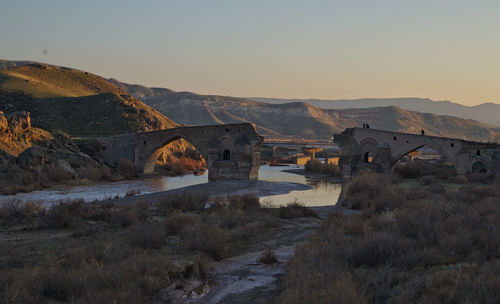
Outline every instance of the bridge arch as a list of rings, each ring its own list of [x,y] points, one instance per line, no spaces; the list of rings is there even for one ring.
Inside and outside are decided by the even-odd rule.
[[[472,164],[471,171],[473,173],[487,173],[488,171],[486,164],[482,161],[481,160],[477,160]]]
[[[391,158],[392,158],[391,163],[391,167],[395,165],[399,160],[410,153],[415,151],[424,147],[428,147],[436,151],[442,156],[446,158],[450,161],[455,164],[456,160],[456,155],[448,150],[443,149],[443,147],[430,141],[420,142],[422,141],[416,141],[408,146],[406,146],[399,150],[394,152]]]
[[[165,140],[161,142],[156,142],[152,143],[150,147],[146,148],[146,157],[149,152],[149,156],[144,164],[143,168],[142,173],[147,174],[153,173],[158,159],[165,150],[167,146],[178,140],[182,139],[194,147],[198,153],[200,153],[203,158],[207,163],[208,159],[208,152],[204,150],[197,145],[191,140],[187,136],[179,134],[173,134]],[[146,140],[141,143],[145,146],[148,145],[148,141]]]
[[[155,163],[165,146],[178,139],[182,139],[190,143],[205,160],[208,170],[209,181],[236,179],[258,179],[258,171],[260,164],[260,149],[263,139],[257,132],[254,125],[247,123],[234,124],[182,127],[148,132],[137,133],[132,139],[130,135],[120,141],[120,144],[128,138],[134,147],[132,153],[128,148],[126,158],[133,159],[136,169],[140,172],[152,172]],[[120,147],[115,145],[109,154],[115,157],[119,157]]]

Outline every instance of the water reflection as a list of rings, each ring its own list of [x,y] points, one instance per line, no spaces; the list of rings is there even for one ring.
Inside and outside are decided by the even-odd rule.
[[[161,177],[163,176],[145,178],[137,180],[77,186],[72,187],[64,186],[55,187],[51,189],[6,196],[0,196],[0,202],[7,201],[14,199],[22,201],[38,201],[51,202],[65,200],[83,199],[88,202],[96,200],[101,200],[113,197],[124,197],[128,191],[133,190],[138,191],[140,195],[176,189],[189,186],[208,183],[208,173],[202,175],[188,175],[177,177]],[[311,189],[298,191],[292,191],[285,194],[261,196],[261,201],[271,201],[275,205],[285,205],[290,202],[297,201],[309,206],[321,206],[335,204],[340,194],[341,185],[327,181],[309,179],[302,175],[285,172],[287,170],[300,169],[303,167],[297,166],[274,167],[266,165],[262,165],[259,171],[259,180],[277,183],[276,187],[285,188],[287,183],[291,183],[308,185],[312,187]],[[292,189],[297,189],[297,187],[289,187]]]
[[[281,167],[275,167],[263,166],[259,172],[260,179],[276,182],[291,182],[304,184],[312,186],[312,189],[303,191],[294,191],[284,194],[264,196],[259,199],[263,203],[270,203],[277,206],[285,205],[291,202],[298,202],[307,206],[321,206],[332,205],[336,203],[339,197],[342,185],[339,183],[334,183],[330,181],[309,179],[302,175],[287,172],[283,172],[293,169],[299,169],[303,168],[299,166]]]

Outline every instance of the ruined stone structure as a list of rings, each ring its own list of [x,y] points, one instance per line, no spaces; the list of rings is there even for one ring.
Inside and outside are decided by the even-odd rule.
[[[380,171],[390,171],[399,159],[413,151],[425,146],[429,147],[437,151],[446,159],[454,164],[458,175],[462,175],[472,172],[483,172],[500,173],[500,144],[483,143],[450,138],[387,131],[363,128],[349,128],[340,134],[334,134],[334,142],[340,145],[341,149],[340,163],[345,178],[351,178],[360,168],[370,168]]]
[[[106,147],[104,154],[106,162],[113,165],[120,159],[124,158],[133,161],[136,169],[143,173],[152,173],[157,160],[165,146],[174,141],[181,138],[192,144],[204,158],[208,168],[210,181],[233,179],[257,179],[260,165],[260,149],[263,139],[255,130],[255,126],[249,123],[230,124],[174,128],[156,131],[128,134],[99,139]]]

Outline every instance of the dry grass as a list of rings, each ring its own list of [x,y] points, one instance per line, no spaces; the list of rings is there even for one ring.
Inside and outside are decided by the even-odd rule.
[[[497,275],[500,270],[499,254],[500,250],[500,192],[496,186],[478,186],[466,185],[457,189],[446,191],[421,188],[417,191],[395,185],[386,177],[367,172],[355,179],[348,190],[349,197],[358,201],[361,213],[348,217],[341,214],[332,215],[320,228],[307,244],[297,249],[289,264],[282,291],[277,303],[329,303],[333,301],[341,303],[497,303],[499,298],[500,282]]]
[[[279,218],[288,219],[298,218],[305,217],[318,217],[317,213],[313,210],[297,202],[294,202],[290,203],[285,206],[281,206],[277,209],[277,213]]]
[[[1,237],[20,240],[0,247],[0,303],[155,303],[161,300],[161,290],[175,283],[181,285],[186,280],[209,280],[211,275],[210,261],[223,259],[235,254],[255,241],[263,234],[278,226],[277,209],[261,207],[256,196],[250,195],[221,198],[213,208],[200,210],[200,206],[205,205],[206,195],[186,194],[153,207],[142,201],[130,206],[118,206],[111,203],[91,204],[80,201],[61,202],[46,208],[34,203],[25,204],[13,202],[0,207]],[[172,260],[172,251],[178,256],[182,256],[182,260]],[[180,213],[184,210],[191,213]]]
[[[208,200],[208,194],[200,192],[184,192],[179,194],[173,194],[167,197],[157,204],[156,207],[158,211],[165,214],[168,213],[180,211],[187,212],[199,212],[203,211]]]
[[[428,161],[417,159],[413,161],[406,164],[400,163],[397,164],[394,169],[394,172],[398,174],[404,178],[418,178],[429,175],[434,176],[438,179],[445,180],[453,179],[456,175],[456,168],[451,164],[445,161],[441,160],[436,161],[432,163]]]

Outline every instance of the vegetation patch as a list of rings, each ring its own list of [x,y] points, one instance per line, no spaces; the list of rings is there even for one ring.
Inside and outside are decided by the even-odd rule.
[[[352,201],[352,207],[361,211],[350,216],[335,213],[327,219],[308,243],[298,248],[290,262],[278,303],[327,303],[332,300],[344,303],[494,303],[499,299],[500,282],[496,276],[500,268],[500,210],[498,185],[467,185],[436,191],[431,187],[409,188],[393,183],[392,177],[365,172],[353,180],[347,191],[347,199]]]
[[[198,289],[213,285],[212,263],[234,255],[254,242],[266,231],[271,231],[280,225],[277,208],[265,208],[260,205],[258,197],[251,195],[233,196],[217,198],[211,208],[206,209],[208,195],[201,193],[185,193],[172,196],[153,206],[139,199],[133,204],[125,206],[104,202],[94,204],[75,201],[55,203],[50,206],[34,203],[11,202],[0,206],[0,303],[154,303],[168,300],[170,292],[178,293],[180,289],[186,295],[199,294]],[[263,263],[273,263],[272,254],[268,254]]]

